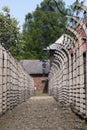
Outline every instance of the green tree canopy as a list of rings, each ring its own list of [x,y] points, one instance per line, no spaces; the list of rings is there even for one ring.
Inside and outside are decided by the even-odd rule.
[[[33,13],[28,13],[25,17],[25,22],[23,27],[23,31],[24,47],[24,54],[23,52],[24,58],[30,59],[28,58],[33,59],[39,59],[44,58],[47,56],[43,55],[43,49],[41,48],[49,46],[51,44],[56,41],[58,37],[59,38],[65,31],[65,27],[67,22],[67,20],[66,16],[65,16],[61,13],[60,12],[57,8],[55,3],[53,2],[48,3],[53,7],[55,11],[45,11],[41,10],[41,8],[42,6],[47,4],[47,2],[49,1],[45,0],[40,4],[40,6],[38,5],[36,9]],[[57,1],[59,7],[64,11],[66,10],[65,7],[65,3],[61,0],[56,0],[56,3]]]
[[[17,44],[19,43],[20,39],[20,35],[19,31],[18,22],[16,19],[11,17],[9,8],[7,7],[3,7],[2,12],[0,12],[0,43],[7,49],[12,53],[12,55],[16,56],[17,54],[17,50],[18,52],[17,47],[18,45]]]

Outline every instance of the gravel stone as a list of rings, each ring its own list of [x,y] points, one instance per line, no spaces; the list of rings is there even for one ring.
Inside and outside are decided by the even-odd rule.
[[[30,98],[30,99],[14,108],[13,110],[9,111],[4,115],[0,117],[0,130],[87,130],[87,125],[85,121],[86,120],[81,120],[79,117],[74,114],[68,106],[63,106],[58,102],[55,101],[53,97],[48,96],[44,96],[38,97],[37,96]]]

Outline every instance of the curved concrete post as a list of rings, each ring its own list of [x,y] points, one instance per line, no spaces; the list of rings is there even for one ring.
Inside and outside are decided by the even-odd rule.
[[[68,44],[66,49],[64,45],[61,45],[61,50],[63,48],[66,52],[68,56],[68,62],[67,63],[68,67],[67,71],[68,75],[67,73],[68,85],[68,89],[67,87],[68,91],[68,102],[71,103],[72,103],[72,92],[73,94],[72,90],[73,92],[72,88],[73,84],[73,79],[71,71],[72,71],[72,58],[70,53],[68,49]],[[75,40],[73,45],[72,43],[70,47],[71,47],[71,50],[74,44],[75,46]],[[60,47],[59,46],[59,48],[60,48]]]
[[[84,31],[87,37],[87,28],[84,22],[78,18],[74,16],[72,16],[72,19],[75,21],[79,24],[80,24]],[[85,36],[85,38],[86,38],[86,37]]]
[[[75,35],[78,40],[79,40],[81,46],[82,41],[81,43],[81,39],[82,40],[78,33],[72,28],[68,26],[68,27],[65,28],[70,31]]]
[[[69,103],[70,102],[70,93],[69,93],[71,89],[71,86],[70,86],[70,79],[69,79],[71,77],[70,75],[72,74],[70,73],[71,71],[70,71],[70,61],[72,61],[70,60],[71,59],[71,57],[67,48],[66,49],[64,45],[59,45],[59,48],[64,54],[66,58],[66,61],[64,60],[64,66],[65,68],[64,68],[62,73],[64,73],[63,79],[64,77],[63,88],[66,93],[65,95],[66,103]],[[68,47],[68,45],[67,46]],[[68,44],[68,43],[67,43]],[[64,58],[65,59],[65,58]],[[66,87],[65,87],[66,86]]]
[[[54,91],[55,93],[54,94],[56,99],[57,97],[57,100],[60,100],[62,102],[68,103],[68,94],[67,93],[69,88],[68,83],[67,70],[66,65],[67,67],[68,60],[66,59],[68,59],[67,55],[62,48],[64,47],[60,48],[62,49],[57,49],[57,51],[56,51],[54,56],[55,56],[54,62],[57,61],[55,62],[63,61],[61,62],[60,63],[60,67],[61,65],[60,69],[56,74],[57,78],[56,83],[57,81],[57,85],[54,89],[56,88],[56,91]],[[60,44],[59,46],[61,46]]]
[[[56,77],[56,73],[59,69],[59,67],[54,63],[52,63],[51,71],[50,71],[48,79],[49,81],[49,85],[48,89],[49,95],[53,95],[54,97],[53,88],[55,89]]]
[[[82,9],[87,12],[87,6],[84,5],[78,2],[75,2],[74,5],[81,8]]]
[[[52,64],[51,70],[49,76],[49,80],[50,78],[49,83],[49,93],[51,94],[52,92],[52,94],[56,99],[56,91],[55,90],[57,86],[57,80],[56,79],[57,73],[60,69],[60,67],[62,63],[63,62],[61,57],[59,57],[57,61],[55,58]],[[52,76],[51,78],[51,74],[52,72]],[[54,91],[54,92],[53,93],[53,91]]]
[[[83,47],[82,42],[83,44],[82,38],[78,33],[77,31],[69,27],[68,26],[68,30],[70,30],[75,35],[78,40],[79,44],[78,48],[76,50],[76,55],[75,57],[75,52],[74,55],[74,60],[75,58],[76,57],[76,59],[75,63],[77,67],[73,64],[73,77],[74,75],[73,79],[73,85],[75,85],[73,92],[73,98],[74,96],[73,103],[73,109],[76,109],[74,110],[84,115],[85,112],[86,114],[86,104],[83,104],[84,101],[85,103],[85,94],[83,93],[86,93],[85,84],[85,75],[84,71],[85,71],[84,63],[86,60],[84,56],[85,56],[83,49]],[[76,73],[74,70],[74,69],[76,68]],[[76,78],[76,84],[74,83],[75,81]],[[74,76],[76,74],[77,75],[76,77]],[[75,95],[75,91],[77,92]]]
[[[69,78],[71,74],[69,62],[71,58],[70,54],[69,53],[69,49],[75,44],[75,40],[68,35],[66,34],[64,34],[64,36],[63,43],[59,44],[58,43],[58,47],[54,55],[55,56],[53,64],[54,63],[55,65],[58,61],[60,65],[61,66],[58,71],[54,71],[57,73],[55,73],[56,77],[56,88],[55,86],[56,91],[54,91],[54,94],[57,99],[57,100],[67,103],[71,102],[70,101],[70,93],[69,93],[71,89],[70,83],[70,79]],[[63,62],[60,62],[61,61]]]

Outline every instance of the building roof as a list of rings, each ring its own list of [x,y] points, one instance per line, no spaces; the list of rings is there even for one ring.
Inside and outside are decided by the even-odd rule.
[[[49,72],[50,65],[49,60],[42,60],[44,61],[40,60],[21,60],[20,62],[24,69],[30,74],[48,74]]]

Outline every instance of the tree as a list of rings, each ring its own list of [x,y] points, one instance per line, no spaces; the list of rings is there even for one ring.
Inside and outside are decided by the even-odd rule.
[[[51,5],[54,7],[55,11],[45,11],[41,10],[41,7],[46,4],[47,4],[47,0],[45,0],[39,5],[41,6],[37,6],[36,10],[32,13],[28,13],[25,17],[25,22],[23,28],[24,47],[25,52],[24,57],[25,58],[30,59],[28,58],[33,59],[37,59],[46,58],[46,56],[45,56],[42,48],[45,47],[49,46],[51,44],[65,32],[65,28],[67,21],[66,15],[65,17],[62,13],[61,14],[59,10],[57,10],[56,4],[54,2],[50,2],[50,6]],[[65,7],[65,3],[61,0],[56,0],[56,1],[61,9],[66,10]]]
[[[19,31],[18,22],[16,19],[11,17],[9,8],[7,7],[3,7],[3,12],[0,12],[0,42],[4,47],[10,51],[12,55],[17,56],[18,49],[17,48],[18,45],[17,45],[20,41],[20,35]]]

